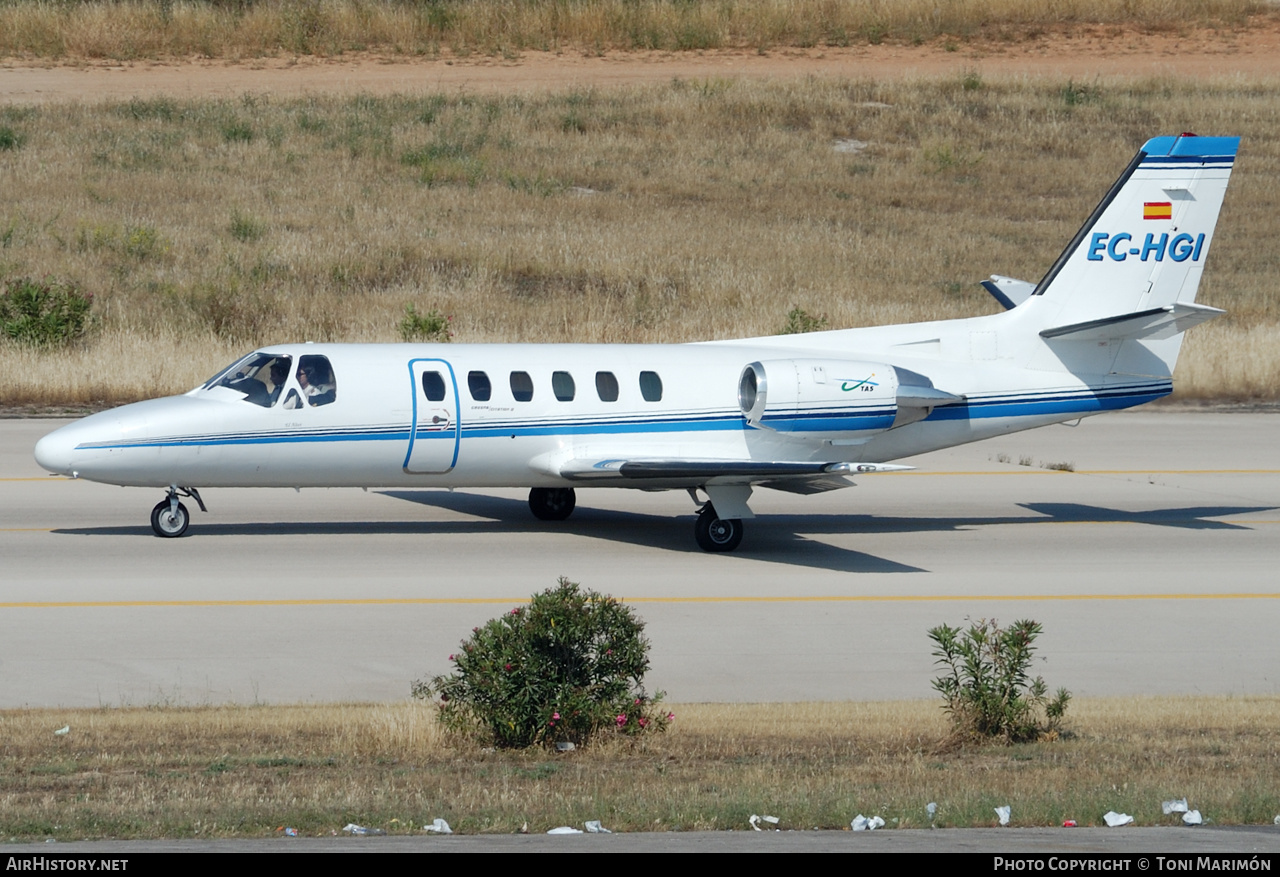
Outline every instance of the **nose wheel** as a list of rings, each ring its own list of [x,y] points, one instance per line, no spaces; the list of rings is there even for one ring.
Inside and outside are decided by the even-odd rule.
[[[151,524],[156,535],[169,538],[181,537],[189,527],[189,511],[180,501],[171,506],[170,500],[163,500],[154,507],[151,514]]]
[[[576,495],[573,488],[531,488],[528,501],[530,509],[534,516],[540,520],[549,521],[558,521],[567,519],[572,513],[576,506]]]
[[[166,538],[174,538],[182,536],[186,531],[190,522],[190,516],[188,510],[178,499],[179,494],[194,498],[202,511],[208,511],[195,488],[179,488],[175,486],[170,488],[168,497],[157,504],[153,509],[151,515],[151,523],[154,533],[158,536]]]
[[[744,532],[743,523],[740,519],[720,519],[713,506],[707,502],[699,514],[695,526],[695,537],[699,547],[708,552],[732,552],[741,544]]]

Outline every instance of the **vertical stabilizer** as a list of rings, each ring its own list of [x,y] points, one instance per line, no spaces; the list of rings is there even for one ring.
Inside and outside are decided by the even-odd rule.
[[[1127,349],[1114,349],[1111,371],[1119,373],[1171,374],[1185,328],[1221,312],[1193,305],[1239,143],[1238,137],[1201,137],[1186,135],[1153,138],[1145,144],[1037,286],[1032,297],[1040,299],[1041,335],[1052,344],[1099,340],[1108,334]],[[1134,329],[1143,325],[1139,315],[1175,314],[1178,321],[1168,322],[1163,332]]]

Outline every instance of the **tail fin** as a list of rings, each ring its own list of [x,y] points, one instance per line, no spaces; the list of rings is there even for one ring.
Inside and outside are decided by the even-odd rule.
[[[1185,134],[1151,139],[1141,149],[1031,294],[1040,301],[1042,337],[1053,346],[1070,341],[1117,341],[1110,370],[1114,373],[1171,375],[1184,330],[1223,312],[1193,304],[1239,143],[1238,137],[1201,137]]]

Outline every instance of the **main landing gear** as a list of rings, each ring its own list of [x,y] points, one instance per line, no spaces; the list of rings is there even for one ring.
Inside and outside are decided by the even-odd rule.
[[[541,521],[557,521],[566,520],[572,513],[576,506],[576,495],[573,488],[531,488],[528,503],[532,514]]]
[[[151,515],[151,523],[153,530],[157,536],[168,538],[180,537],[186,532],[190,519],[188,510],[178,499],[179,495],[195,499],[202,512],[208,512],[196,488],[181,488],[174,485],[169,488],[168,497],[153,508]]]
[[[741,544],[744,532],[743,522],[739,519],[720,519],[712,504],[708,502],[704,504],[698,516],[695,526],[695,538],[699,547],[708,552],[732,552]]]
[[[699,547],[708,552],[716,553],[733,551],[739,547],[744,534],[744,524],[740,518],[721,518],[710,501],[700,501],[695,490],[688,491],[700,510],[695,526],[695,538]],[[528,503],[533,516],[544,521],[562,521],[570,517],[576,507],[576,494],[573,488],[531,488],[529,494]],[[183,516],[182,528],[185,529],[185,510],[178,504]],[[161,512],[162,503],[156,511]],[[170,535],[180,535],[180,531]]]

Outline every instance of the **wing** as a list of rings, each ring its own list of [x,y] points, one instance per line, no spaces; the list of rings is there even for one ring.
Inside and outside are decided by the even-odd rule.
[[[909,470],[915,467],[881,463],[811,462],[709,459],[631,458],[588,459],[571,458],[556,465],[537,467],[570,480],[640,487],[697,486],[708,484],[753,484],[800,493],[821,492],[851,485],[844,475]]]

